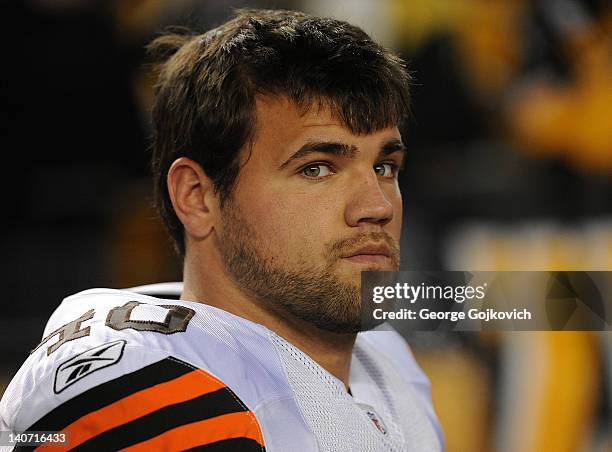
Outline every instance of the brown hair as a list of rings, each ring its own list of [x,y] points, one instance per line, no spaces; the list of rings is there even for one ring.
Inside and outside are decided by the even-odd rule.
[[[184,256],[185,248],[183,227],[173,209],[167,189],[166,178],[171,164],[179,157],[186,156],[199,163],[213,182],[223,204],[229,198],[238,175],[240,150],[252,139],[256,129],[255,100],[256,95],[285,95],[300,108],[307,109],[314,103],[329,106],[340,121],[354,133],[363,134],[403,122],[409,111],[409,76],[401,59],[375,42],[359,28],[338,20],[313,17],[299,12],[276,10],[238,10],[233,18],[224,24],[203,34],[195,34],[187,30],[166,33],[150,43],[147,49],[161,60],[153,110],[154,136],[152,162],[156,205],[179,253]]]

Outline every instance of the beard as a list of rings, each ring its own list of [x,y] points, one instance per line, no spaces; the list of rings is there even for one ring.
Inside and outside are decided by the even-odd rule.
[[[368,243],[384,241],[392,251],[393,272],[399,270],[399,249],[395,241],[385,232],[362,233],[350,238],[325,244],[326,262],[321,266],[301,260],[294,264],[282,264],[271,256],[262,244],[267,243],[258,237],[258,233],[248,223],[236,204],[230,198],[221,211],[224,228],[220,236],[219,244],[220,252],[228,272],[245,293],[255,298],[267,308],[283,316],[289,314],[322,330],[338,333],[354,333],[374,327],[371,315],[365,315],[362,308],[360,282],[351,282],[340,279],[334,272],[334,267],[348,252]],[[364,268],[364,272],[375,268]]]

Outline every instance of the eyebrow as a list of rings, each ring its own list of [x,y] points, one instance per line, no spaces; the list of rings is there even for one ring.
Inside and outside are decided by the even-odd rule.
[[[292,162],[303,158],[314,153],[325,153],[344,157],[353,158],[357,155],[358,151],[356,146],[338,142],[326,142],[308,142],[303,145],[295,152],[283,163],[279,167],[280,170],[284,169]],[[385,143],[382,147],[379,156],[383,155],[385,156],[397,152],[406,153],[406,146],[399,139],[394,138]]]
[[[400,152],[405,155],[407,149],[401,140],[396,138],[393,138],[384,144],[381,150],[381,155],[389,155],[396,152]]]

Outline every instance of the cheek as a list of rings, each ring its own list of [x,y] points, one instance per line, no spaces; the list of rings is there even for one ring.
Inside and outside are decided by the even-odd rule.
[[[393,215],[393,219],[390,225],[390,234],[399,242],[399,237],[400,239],[403,217],[403,203],[401,194],[398,189],[397,191],[393,193],[391,200],[393,207],[394,214]]]
[[[296,212],[291,210],[291,204],[283,197],[272,191],[255,188],[246,192],[240,201],[241,210],[251,226],[257,233],[256,240],[264,242],[265,245],[275,244],[272,248],[266,247],[270,249],[282,249],[286,246],[291,244],[291,231],[295,231],[298,225]]]
[[[258,233],[258,237],[272,254],[285,261],[300,261],[305,260],[320,251],[332,226],[334,207],[330,205],[328,200],[315,199],[300,192],[293,192],[289,194],[282,190],[262,190],[257,193],[252,192],[246,196],[241,207],[249,222]]]

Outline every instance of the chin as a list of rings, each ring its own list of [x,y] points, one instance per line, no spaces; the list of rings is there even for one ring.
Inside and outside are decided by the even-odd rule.
[[[332,320],[324,319],[320,318],[311,323],[321,330],[339,334],[352,334],[370,330],[375,328],[384,322],[384,320],[377,320],[370,316],[360,316],[359,318],[348,321],[340,322],[336,319]]]
[[[336,319],[331,320],[331,319],[318,318],[316,321],[310,322],[319,329],[323,331],[339,334],[349,334],[358,333],[367,329],[367,326],[362,325],[359,319],[355,321],[351,322],[346,321],[340,322]]]
[[[368,266],[355,266],[355,268],[349,268],[338,271],[337,273],[340,278],[346,282],[358,285],[362,284],[361,283],[361,274],[364,272],[392,272],[397,270],[394,266],[384,265],[386,266],[376,265],[370,265]]]

